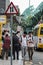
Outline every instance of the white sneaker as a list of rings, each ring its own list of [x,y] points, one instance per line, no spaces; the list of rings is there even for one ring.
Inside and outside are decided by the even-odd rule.
[[[34,63],[30,61],[29,63],[32,64]]]

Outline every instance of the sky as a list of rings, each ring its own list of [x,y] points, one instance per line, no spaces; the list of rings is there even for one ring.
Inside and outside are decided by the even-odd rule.
[[[25,9],[29,7],[29,0],[10,0],[11,3],[12,1],[14,5],[18,5],[20,9],[20,14],[22,14],[23,13]],[[30,0],[30,5],[33,5],[35,9],[42,1],[43,3],[43,0]]]

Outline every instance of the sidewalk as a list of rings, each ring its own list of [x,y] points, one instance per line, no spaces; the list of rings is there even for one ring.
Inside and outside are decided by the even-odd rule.
[[[0,65],[11,65],[11,61],[9,60],[0,60]],[[12,65],[19,65],[23,65],[23,63],[21,60],[13,60],[12,63]],[[22,64],[21,64],[21,63],[22,63]]]
[[[11,65],[11,61],[9,60],[0,60],[0,65]],[[23,60],[13,60],[12,63],[12,65],[23,65]],[[25,65],[33,65],[28,62],[25,62]]]
[[[23,65],[23,61],[22,56],[20,51],[19,55],[20,53],[19,58],[19,60],[12,60],[12,65]],[[11,58],[9,56],[8,60],[3,59],[5,60],[2,60],[0,58],[0,65],[11,65]],[[29,60],[28,62],[26,61],[25,60],[25,65],[30,65],[29,62]]]

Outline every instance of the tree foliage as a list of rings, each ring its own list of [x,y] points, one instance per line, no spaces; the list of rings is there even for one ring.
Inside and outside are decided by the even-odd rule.
[[[43,15],[43,1],[35,10],[33,13],[34,14],[30,14],[33,12],[31,10],[30,13],[28,16],[28,17],[25,22],[22,23],[23,24],[24,23],[25,29],[31,27],[31,28],[35,26],[37,23],[38,25],[38,23]],[[28,11],[27,9],[26,13]],[[26,14],[27,15],[29,12]]]

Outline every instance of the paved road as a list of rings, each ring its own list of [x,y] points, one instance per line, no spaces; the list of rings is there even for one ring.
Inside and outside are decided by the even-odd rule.
[[[33,57],[33,64],[31,65],[38,65],[43,65],[43,52],[39,52],[41,51],[37,52],[39,51],[35,51]],[[20,51],[20,55],[19,59],[21,60],[16,61],[18,60],[13,60],[13,65],[23,65],[23,61],[21,56],[21,52]],[[10,56],[8,60],[3,59],[5,60],[1,60],[0,58],[0,65],[11,65],[11,63]],[[28,60],[29,60],[28,56],[28,52],[25,57],[25,65],[30,65],[32,64],[30,64]]]
[[[43,65],[43,51],[35,51],[33,57],[33,65]],[[28,57],[25,57],[25,59],[27,62],[28,64],[28,59],[29,61]],[[27,54],[27,56],[28,56],[28,55]]]

